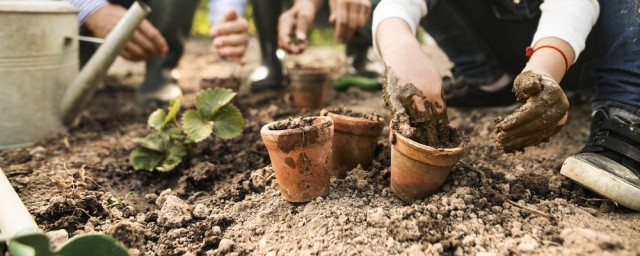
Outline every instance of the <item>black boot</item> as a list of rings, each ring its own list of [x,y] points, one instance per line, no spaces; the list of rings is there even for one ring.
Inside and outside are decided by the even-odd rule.
[[[256,91],[283,89],[283,76],[281,63],[276,54],[278,46],[277,41],[277,31],[278,19],[281,13],[282,4],[282,0],[251,0],[254,16],[256,29],[258,36],[260,45],[262,61],[261,65],[250,75],[251,83],[251,90]]]
[[[178,87],[176,79],[171,76],[171,70],[176,67],[184,51],[184,45],[190,33],[194,15],[199,1],[195,0],[178,1],[172,0],[155,0],[150,2],[153,10],[150,14],[148,18],[153,25],[157,28],[168,43],[168,51],[166,55],[161,58],[147,61],[145,79],[138,91],[136,95],[136,100],[140,103],[149,103],[153,102],[162,103],[167,103],[172,99],[182,95],[181,89]]]

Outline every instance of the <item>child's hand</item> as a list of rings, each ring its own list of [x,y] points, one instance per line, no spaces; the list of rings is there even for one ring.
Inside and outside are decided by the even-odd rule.
[[[563,91],[555,81],[533,71],[525,71],[516,77],[513,90],[519,101],[526,103],[499,123],[496,128],[497,134],[497,141],[507,152],[516,150],[520,150],[528,146],[536,145],[547,140],[552,136],[559,132],[566,122],[568,115],[569,102]]]
[[[368,19],[371,8],[371,4],[370,0],[330,0],[329,4],[331,12],[329,19],[331,23],[335,24],[335,38],[337,42],[346,43],[351,39],[356,31],[357,30],[364,26]]]
[[[307,48],[307,34],[311,28],[320,3],[316,0],[297,0],[291,8],[280,15],[278,23],[278,43],[279,47],[290,53],[301,53]]]
[[[211,29],[210,36],[213,40],[212,44],[220,56],[226,59],[238,62],[244,64],[243,56],[246,50],[248,41],[248,23],[244,18],[237,15],[236,11],[232,10],[229,10],[222,15],[221,19],[216,26]]]

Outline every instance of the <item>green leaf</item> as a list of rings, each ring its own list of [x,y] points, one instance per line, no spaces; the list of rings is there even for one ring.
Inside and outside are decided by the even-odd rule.
[[[160,162],[164,157],[163,153],[140,147],[131,152],[129,159],[132,165],[135,170],[143,170],[152,171]]]
[[[138,141],[138,144],[142,147],[152,150],[161,152],[164,151],[164,145],[168,139],[168,136],[164,136],[160,133],[159,132],[155,132],[155,133],[150,134],[143,138]]]
[[[223,107],[214,115],[212,119],[214,123],[213,127],[213,131],[214,135],[223,139],[228,139],[236,137],[241,135],[243,130],[244,122],[242,115],[239,109],[234,106],[229,104]]]
[[[159,131],[164,127],[164,121],[166,118],[166,112],[162,109],[158,109],[155,111],[149,116],[148,121],[148,125]]]
[[[187,136],[187,139],[191,140],[195,142],[199,142],[209,137],[212,131],[213,122],[207,120],[200,115],[200,113],[194,110],[187,110],[182,117],[182,124],[184,132]]]
[[[156,168],[159,171],[163,172],[167,172],[172,170],[178,165],[182,162],[182,158],[186,156],[187,152],[187,150],[186,146],[179,141],[178,141],[174,143],[174,144],[170,149],[167,156],[160,166]]]
[[[217,88],[213,89],[208,89],[199,93],[196,97],[195,102],[197,108],[200,112],[206,119],[210,119],[219,109],[231,101],[236,95],[231,89]]]
[[[168,112],[163,122],[163,126],[175,120],[178,113],[181,107],[182,103],[182,97],[178,97],[171,100],[169,106]]]

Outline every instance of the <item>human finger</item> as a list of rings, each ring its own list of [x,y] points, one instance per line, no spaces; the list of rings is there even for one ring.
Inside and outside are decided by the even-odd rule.
[[[168,50],[168,44],[165,39],[157,28],[154,27],[149,21],[145,19],[141,23],[139,27],[139,30],[155,47],[162,54],[165,54]]]

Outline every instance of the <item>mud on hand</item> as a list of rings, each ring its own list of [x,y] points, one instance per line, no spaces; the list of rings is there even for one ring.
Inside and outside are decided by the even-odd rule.
[[[385,75],[383,93],[386,107],[392,111],[391,129],[408,138],[423,144],[439,148],[452,146],[453,141],[445,105],[435,101],[433,102],[423,95],[422,91],[418,90],[412,83],[400,84],[397,76],[387,68]]]
[[[505,152],[512,152],[518,150],[522,150],[526,147],[536,145],[549,140],[549,138],[559,132],[566,122],[568,114],[569,103],[567,98],[563,91],[558,84],[549,78],[543,76],[532,71],[526,71],[517,76],[514,83],[513,91],[520,102],[524,104],[498,123],[496,129],[497,136],[496,139]]]

